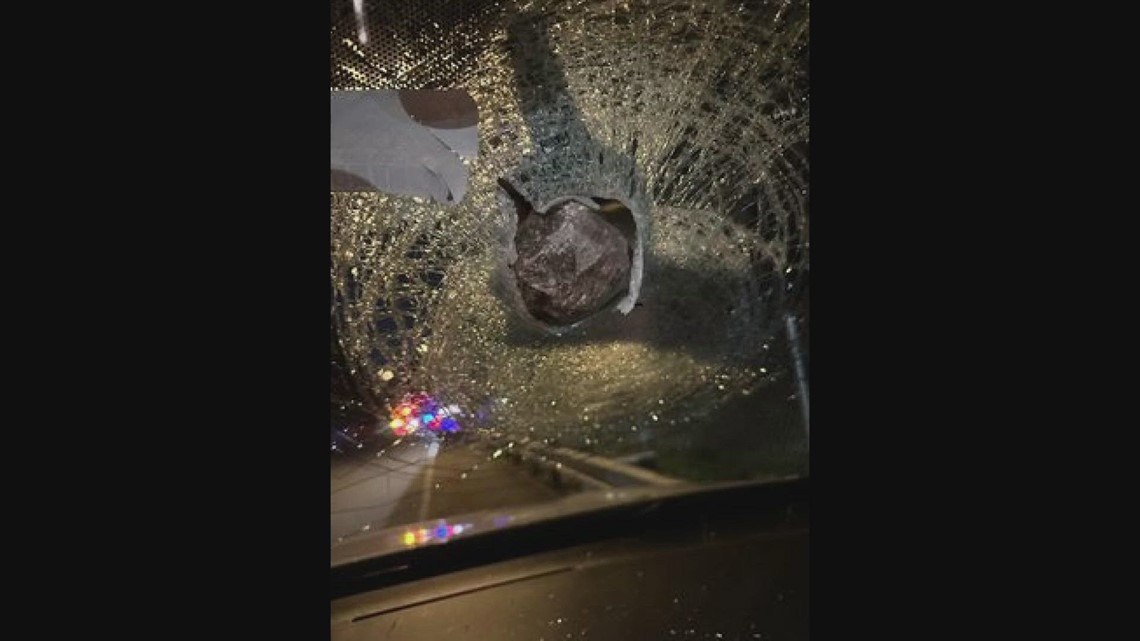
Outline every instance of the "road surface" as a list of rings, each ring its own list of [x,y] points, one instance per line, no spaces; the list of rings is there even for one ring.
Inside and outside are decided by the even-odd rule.
[[[351,534],[425,520],[451,517],[466,513],[549,501],[566,495],[569,491],[558,489],[502,457],[494,458],[486,452],[471,445],[420,441],[409,439],[385,450],[333,456],[331,470],[331,543]]]

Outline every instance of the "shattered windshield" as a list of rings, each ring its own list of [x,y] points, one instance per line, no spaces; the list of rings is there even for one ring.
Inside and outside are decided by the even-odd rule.
[[[627,2],[393,2],[333,0],[331,42],[332,181],[331,186],[331,544],[378,532],[408,546],[449,540],[493,523],[501,527],[525,507],[572,505],[624,488],[667,488],[722,481],[755,481],[808,475],[808,119],[808,2]]]

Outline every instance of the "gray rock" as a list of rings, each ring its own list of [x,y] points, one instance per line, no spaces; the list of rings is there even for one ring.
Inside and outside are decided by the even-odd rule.
[[[581,320],[598,311],[628,287],[630,275],[630,245],[620,231],[587,206],[574,201],[568,201],[555,207],[547,213],[532,212],[520,220],[516,237],[517,260],[513,268],[524,303],[535,318],[556,325],[568,325]]]

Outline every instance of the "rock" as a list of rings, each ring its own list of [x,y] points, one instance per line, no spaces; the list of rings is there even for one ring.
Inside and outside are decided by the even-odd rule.
[[[554,325],[568,325],[581,320],[598,311],[628,288],[631,264],[630,245],[620,231],[587,206],[574,201],[568,201],[545,213],[532,212],[520,220],[516,238],[517,260],[513,267],[524,303],[535,318]]]

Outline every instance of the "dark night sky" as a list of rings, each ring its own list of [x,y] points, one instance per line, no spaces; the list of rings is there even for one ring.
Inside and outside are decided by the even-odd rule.
[[[357,387],[349,374],[345,358],[339,344],[335,325],[331,325],[330,330],[330,417],[333,427],[338,427],[345,424],[371,420],[374,416],[366,409],[368,401]]]

